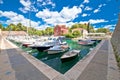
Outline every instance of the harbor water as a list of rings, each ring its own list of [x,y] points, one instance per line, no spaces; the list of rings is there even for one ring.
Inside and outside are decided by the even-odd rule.
[[[60,58],[65,52],[64,53],[52,54],[52,55],[47,53],[47,51],[45,52],[40,52],[35,49],[27,48],[23,46],[21,46],[21,44],[13,42],[16,44],[16,45],[25,51],[41,61],[48,65],[59,72],[63,74],[73,67],[75,64],[88,54],[92,47],[93,49],[99,42],[100,41],[95,41],[97,42],[93,45],[89,46],[83,46],[78,44],[77,41],[74,41],[70,39],[67,39],[66,41],[68,44],[70,48],[69,50],[76,49],[76,50],[80,50],[79,56],[74,59],[70,60],[71,61],[62,62]]]

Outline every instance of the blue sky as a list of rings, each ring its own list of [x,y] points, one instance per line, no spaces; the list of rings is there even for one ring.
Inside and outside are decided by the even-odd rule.
[[[120,0],[0,0],[0,23],[4,24],[2,25],[7,25],[11,23],[18,24],[16,23],[21,23],[24,25],[29,26],[29,18],[31,21],[31,26],[36,28],[39,29],[45,29],[45,28],[50,26],[54,26],[58,24],[63,24],[70,27],[72,25],[76,23],[86,23],[89,21],[94,28],[98,28],[102,27],[105,28],[114,29],[116,24],[118,20],[118,14],[120,11]]]

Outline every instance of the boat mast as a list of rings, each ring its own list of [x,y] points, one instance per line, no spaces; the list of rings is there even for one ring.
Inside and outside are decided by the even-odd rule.
[[[31,27],[31,19],[30,21],[31,17],[30,19],[31,14],[29,9],[29,27]],[[27,28],[27,35],[28,33],[28,26]]]
[[[30,27],[31,27],[31,19],[30,21],[31,17],[30,19],[31,14],[30,9],[30,5],[29,7],[28,16],[29,22],[28,20],[29,26],[28,24],[27,29],[27,35],[29,35],[28,31],[28,26]]]

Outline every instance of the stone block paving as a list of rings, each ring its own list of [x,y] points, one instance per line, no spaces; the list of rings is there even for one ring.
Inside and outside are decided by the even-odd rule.
[[[25,55],[23,56],[19,50],[8,43],[8,41],[4,40],[1,42],[2,40],[0,35],[0,46],[2,42],[2,46],[3,44],[0,54],[0,80],[120,80],[120,76],[116,65],[114,56],[113,55],[112,47],[109,40],[105,40],[101,45],[99,48],[91,52],[95,52],[95,53],[91,59],[89,61],[87,60],[91,57],[89,55],[80,62],[85,64],[82,65],[87,65],[84,70],[83,69],[81,73],[81,69],[79,68],[81,65],[79,61],[78,63],[80,64],[75,65],[73,69],[72,69],[67,72],[68,73],[63,75],[53,71],[52,70],[51,68],[45,68],[46,65],[42,63],[37,61],[29,56],[25,57]],[[75,72],[75,74],[70,77],[67,74],[74,74],[70,72]],[[85,62],[83,61],[88,61],[90,63]],[[37,62],[38,66],[35,66]],[[30,57],[32,59],[27,59]],[[80,75],[75,75],[78,73]],[[44,69],[45,70],[40,70],[40,69]],[[111,76],[114,75],[116,76]],[[42,64],[44,65],[41,65]],[[42,67],[39,67],[40,66]]]
[[[47,77],[34,66],[23,56],[15,49],[11,47],[11,46],[7,41],[3,41],[5,42],[3,43],[5,47],[6,50],[3,49],[1,52],[0,57],[0,65],[3,65],[1,66],[0,67],[0,80],[49,80],[49,78]],[[15,76],[14,77],[13,79],[11,75]]]
[[[108,80],[108,76],[107,78],[108,74],[108,67],[109,63],[108,65],[108,61],[109,49],[108,51],[109,46],[108,42],[110,41],[106,40],[97,52],[91,61],[87,66],[80,76],[79,76],[77,80]],[[119,75],[115,76],[118,78],[115,80],[120,80]],[[109,72],[109,73],[113,73],[111,72]]]

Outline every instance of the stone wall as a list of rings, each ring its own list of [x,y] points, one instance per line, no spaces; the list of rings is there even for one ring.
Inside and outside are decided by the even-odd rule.
[[[112,36],[111,40],[113,47],[114,49],[115,47],[115,51],[116,49],[118,53],[120,56],[120,15],[119,13],[119,18],[118,23],[117,23],[114,31]]]

